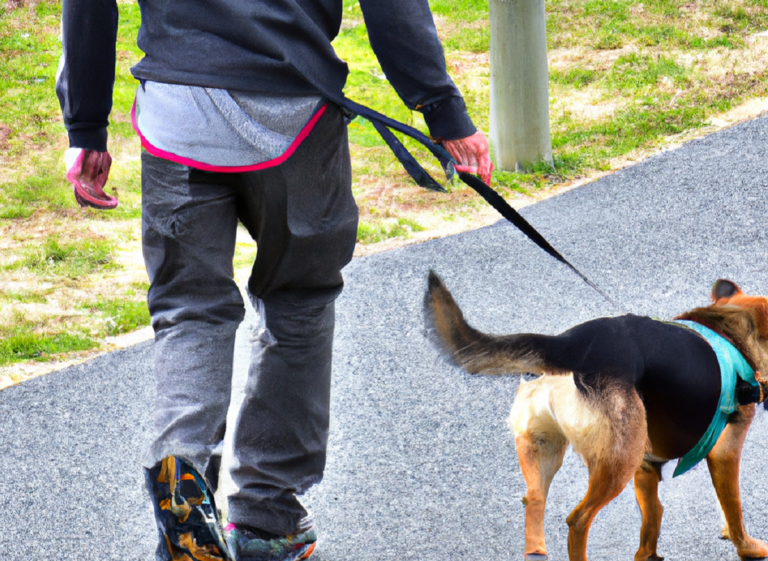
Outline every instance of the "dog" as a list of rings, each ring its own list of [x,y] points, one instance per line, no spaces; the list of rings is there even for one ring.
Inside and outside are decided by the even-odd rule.
[[[768,298],[745,295],[735,283],[720,279],[712,286],[712,304],[686,312],[676,319],[692,322],[672,323],[634,315],[596,319],[576,326],[559,335],[517,334],[496,337],[472,329],[439,276],[430,271],[424,309],[429,334],[450,360],[471,374],[532,373],[542,376],[519,386],[509,419],[525,484],[525,560],[547,560],[543,522],[547,494],[553,477],[561,466],[568,443],[583,459],[590,473],[587,494],[567,518],[569,561],[587,561],[587,536],[595,515],[621,492],[633,477],[636,497],[642,514],[640,545],[634,561],[661,560],[656,551],[663,509],[657,495],[663,464],[696,451],[704,435],[720,414],[724,428],[712,447],[702,449],[727,523],[722,535],[733,542],[741,559],[768,558],[768,545],[748,535],[744,526],[738,484],[741,450],[756,409],[768,393],[768,380],[759,373],[768,371]],[[739,379],[732,394],[721,396],[721,367],[715,347],[696,330],[700,324],[726,338],[754,372],[755,384]],[[731,399],[733,413],[718,413],[723,399]]]

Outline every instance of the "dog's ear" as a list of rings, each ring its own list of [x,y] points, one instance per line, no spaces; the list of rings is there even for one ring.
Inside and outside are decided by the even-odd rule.
[[[737,295],[742,293],[741,289],[734,283],[725,279],[718,279],[713,285],[711,297],[713,302],[720,303],[724,303],[719,300],[727,300]]]

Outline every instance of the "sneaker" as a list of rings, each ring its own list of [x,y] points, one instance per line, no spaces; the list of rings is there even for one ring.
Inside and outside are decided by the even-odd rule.
[[[160,539],[156,553],[156,560],[163,561],[232,561],[224,540],[210,487],[205,480],[190,463],[179,457],[171,456],[164,459],[155,467],[145,470],[146,483],[152,500]]]
[[[309,559],[315,549],[317,538],[312,518],[305,518],[300,524],[296,534],[283,537],[242,526],[238,527],[230,523],[225,528],[226,541],[230,551],[234,554],[236,561],[292,561]]]

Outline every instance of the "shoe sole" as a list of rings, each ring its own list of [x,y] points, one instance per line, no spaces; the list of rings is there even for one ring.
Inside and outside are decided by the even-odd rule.
[[[309,547],[305,553],[299,558],[301,559],[309,559],[313,553],[316,546],[316,543],[312,543]]]
[[[309,559],[315,551],[315,547],[318,543],[316,542],[312,544],[310,544],[308,548],[307,546],[307,551],[301,554],[301,557],[297,558],[299,559]]]

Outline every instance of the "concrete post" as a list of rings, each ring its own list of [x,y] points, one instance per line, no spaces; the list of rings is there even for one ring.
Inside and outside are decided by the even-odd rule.
[[[490,96],[490,135],[497,165],[501,170],[512,171],[524,169],[534,163],[542,160],[553,166],[549,121],[548,68],[544,0],[490,0],[491,43],[490,48],[491,91]]]

